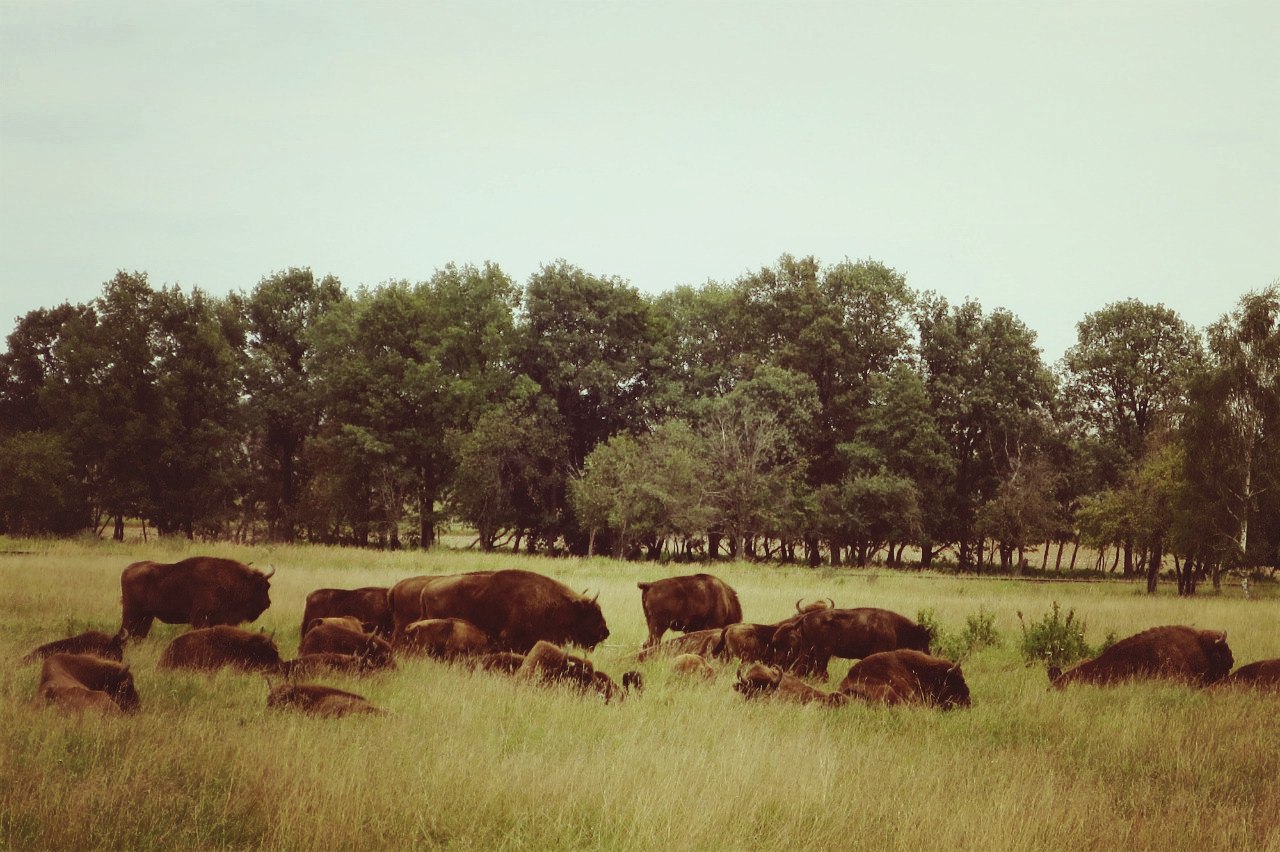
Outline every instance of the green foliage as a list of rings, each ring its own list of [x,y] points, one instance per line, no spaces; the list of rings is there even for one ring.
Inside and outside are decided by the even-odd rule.
[[[1098,648],[1093,648],[1086,642],[1084,621],[1076,619],[1074,608],[1068,608],[1064,616],[1058,601],[1053,601],[1051,610],[1038,620],[1033,620],[1028,627],[1020,610],[1017,614],[1022,630],[1020,651],[1026,665],[1042,663],[1046,666],[1065,667],[1081,659],[1095,656],[1115,642],[1114,633],[1110,634]]]
[[[959,661],[980,650],[1000,646],[1003,640],[995,624],[996,614],[982,605],[977,612],[967,616],[964,630],[957,632],[948,631],[938,622],[935,609],[929,608],[918,611],[916,621],[930,633],[932,650],[934,655],[948,659]]]

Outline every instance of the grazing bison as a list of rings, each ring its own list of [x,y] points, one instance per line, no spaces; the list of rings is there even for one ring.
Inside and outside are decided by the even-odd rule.
[[[797,677],[784,672],[780,666],[769,666],[759,662],[753,662],[748,668],[745,675],[739,666],[734,689],[748,699],[760,697],[773,697],[804,704],[815,703],[827,706],[840,706],[847,702],[847,698],[838,692],[829,694],[805,683]]]
[[[265,574],[235,560],[198,555],[176,563],[136,562],[124,569],[121,576],[123,627],[131,637],[146,638],[154,618],[168,624],[188,624],[200,628],[218,625],[235,625],[256,620],[269,606],[269,581],[274,571]]]
[[[642,605],[649,631],[645,647],[657,645],[665,631],[669,629],[687,633],[713,628],[721,628],[741,621],[742,611],[735,591],[721,580],[709,574],[701,573],[695,575],[671,577],[652,582],[640,582],[636,584],[642,592]]]
[[[838,688],[839,693],[871,703],[880,703],[888,705],[907,704],[920,704],[945,708],[970,706],[970,693],[958,663],[936,657],[915,650],[899,649],[869,655],[854,664]]]
[[[325,588],[312,591],[306,599],[300,635],[305,635],[316,618],[350,616],[362,623],[364,632],[371,632],[388,639],[392,636],[393,624],[388,597],[389,590],[385,587],[365,587],[352,590]]]
[[[423,653],[434,658],[449,660],[464,657],[482,655],[492,651],[492,644],[488,635],[470,622],[456,618],[423,619],[408,625],[404,630],[401,644],[404,649]]]
[[[877,608],[823,609],[797,615],[778,625],[769,643],[767,658],[798,675],[814,675],[825,679],[830,657],[860,659],[875,653],[903,648],[929,653],[930,636],[926,628],[894,612]]]
[[[53,653],[44,659],[34,706],[54,706],[69,710],[94,710],[111,713],[134,712],[140,707],[140,701],[128,666],[90,654]]]
[[[271,688],[267,698],[267,707],[278,709],[292,709],[309,714],[327,717],[338,717],[356,714],[385,714],[386,710],[369,702],[360,695],[331,687],[313,684],[303,684],[285,683]]]
[[[392,649],[389,642],[373,634],[364,633],[353,619],[341,618],[316,619],[303,637],[299,647],[299,656],[324,653],[348,654],[367,659],[369,668],[387,668],[393,665]]]
[[[1273,690],[1280,689],[1280,659],[1267,659],[1245,665],[1234,671],[1226,678],[1220,681],[1220,685],[1234,685]]]
[[[1083,662],[1062,674],[1056,667],[1049,668],[1051,687],[1060,688],[1072,683],[1110,684],[1127,680],[1146,678],[1168,678],[1188,681],[1203,686],[1220,680],[1228,675],[1234,662],[1224,631],[1201,630],[1187,626],[1172,625],[1153,628],[1118,641],[1097,657]]]
[[[159,668],[176,669],[214,670],[231,667],[252,671],[277,671],[282,665],[277,646],[270,636],[224,625],[193,630],[175,637],[162,654],[158,662]]]
[[[488,635],[497,649],[527,652],[540,640],[558,645],[573,644],[590,649],[610,635],[597,600],[576,593],[563,584],[546,576],[523,570],[504,570],[429,578],[419,586],[419,619],[458,618],[470,622]],[[410,622],[401,623],[401,583],[392,589],[398,640],[403,638],[403,630]]]
[[[394,659],[380,660],[353,654],[323,652],[301,655],[294,659],[282,662],[279,668],[280,674],[288,679],[320,672],[339,672],[351,674],[366,674],[378,670],[395,668]]]
[[[705,680],[713,680],[716,676],[716,672],[701,655],[694,654],[681,654],[672,661],[672,670],[676,675],[686,678],[697,678]]]
[[[703,657],[710,657],[716,655],[716,651],[723,641],[724,628],[714,628],[690,632],[659,643],[642,648],[636,655],[637,662],[668,656],[677,656],[683,654],[696,654]]]
[[[117,661],[123,661],[123,648],[128,638],[128,632],[122,629],[113,636],[101,631],[90,630],[71,637],[47,643],[36,648],[22,658],[22,663],[28,663],[45,658],[55,653],[86,654]]]

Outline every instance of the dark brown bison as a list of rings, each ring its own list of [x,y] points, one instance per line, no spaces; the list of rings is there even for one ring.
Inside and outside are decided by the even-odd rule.
[[[1220,682],[1221,685],[1233,685],[1272,690],[1280,689],[1280,659],[1267,659],[1245,665],[1236,670]]]
[[[428,617],[422,613],[422,592],[425,587],[434,581],[442,579],[449,579],[451,575],[421,575],[399,581],[388,590],[388,605],[391,611],[393,627],[392,642],[398,644],[405,626]],[[495,572],[476,572],[476,574],[491,575]]]
[[[387,668],[393,666],[393,655],[390,643],[375,635],[363,632],[354,619],[340,618],[315,619],[299,645],[299,656],[324,653],[348,654],[367,659],[369,668]]]
[[[714,628],[690,632],[641,649],[636,656],[637,662],[669,656],[674,657],[683,654],[695,654],[708,658],[716,655],[716,650],[722,643],[725,628]]]
[[[1172,625],[1153,628],[1118,641],[1097,657],[1083,662],[1062,674],[1054,667],[1048,671],[1053,688],[1061,688],[1072,683],[1110,684],[1128,680],[1150,678],[1167,678],[1187,681],[1204,686],[1228,676],[1234,662],[1224,631],[1201,630],[1187,626]]]
[[[292,678],[324,672],[338,672],[350,674],[364,674],[388,668],[395,668],[394,661],[390,660],[383,662],[352,654],[321,652],[323,653],[303,654],[292,660],[284,661],[279,668],[279,673],[286,678]]]
[[[141,703],[128,666],[90,654],[54,653],[45,658],[33,706],[55,706],[69,710],[93,710],[112,713],[137,711]]]
[[[364,630],[388,639],[392,636],[393,624],[388,597],[388,587],[364,587],[350,590],[325,588],[312,591],[306,599],[300,637],[305,634],[314,620],[323,617],[351,616],[361,622]]]
[[[404,629],[401,646],[404,650],[422,653],[435,658],[448,660],[486,654],[493,650],[489,636],[470,622],[456,618],[423,619],[409,625]]]
[[[701,655],[693,654],[681,654],[672,661],[672,672],[683,678],[695,678],[705,680],[715,680],[716,672]]]
[[[713,628],[719,628],[741,621],[742,611],[735,591],[721,580],[709,574],[700,573],[695,575],[671,577],[651,582],[636,583],[642,594],[642,605],[649,631],[646,647],[658,644],[667,629],[688,633]]]
[[[128,632],[122,629],[113,636],[101,631],[90,630],[71,637],[47,643],[36,648],[22,658],[22,663],[28,663],[45,658],[55,653],[86,654],[117,661],[123,661],[123,650],[128,638]]]
[[[419,586],[421,619],[438,618],[459,618],[471,623],[490,636],[496,649],[527,652],[540,640],[558,645],[573,644],[590,649],[610,635],[596,600],[576,593],[562,583],[545,576],[524,570],[504,570],[431,578]],[[398,601],[401,583],[392,590],[398,640],[409,622],[401,623],[401,610]]]
[[[159,668],[174,669],[215,670],[225,667],[232,667],[250,671],[277,671],[282,663],[275,642],[265,633],[248,631],[235,627],[219,625],[212,627],[193,630],[175,637],[162,654],[158,662]]]
[[[269,606],[269,581],[274,571],[265,574],[235,560],[197,555],[176,563],[136,562],[124,569],[121,576],[123,627],[132,637],[144,638],[148,635],[154,618],[169,624],[188,624],[200,628],[218,625],[235,625],[256,620]]]
[[[386,710],[369,702],[363,696],[324,685],[284,683],[271,688],[267,700],[267,707],[278,709],[291,709],[314,715],[328,717],[338,717],[356,714],[385,714]]]
[[[929,653],[930,635],[924,627],[894,612],[877,608],[823,609],[798,615],[778,625],[768,645],[767,659],[798,675],[813,675],[825,679],[830,657],[860,659],[875,653],[903,648]]]
[[[847,702],[847,698],[838,692],[828,693],[806,684],[799,678],[784,672],[780,666],[770,666],[760,662],[753,662],[744,673],[739,667],[734,689],[746,698],[770,697],[804,704],[815,703],[827,706],[840,706]]]
[[[945,709],[970,706],[970,693],[958,663],[909,649],[900,649],[872,654],[855,663],[839,686],[838,691],[844,695],[871,703],[880,703],[888,705],[907,704],[921,704]]]

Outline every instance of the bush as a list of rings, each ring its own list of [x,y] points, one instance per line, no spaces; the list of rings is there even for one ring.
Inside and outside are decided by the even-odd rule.
[[[1024,620],[1022,612],[1016,613],[1022,628],[1021,654],[1027,665],[1042,663],[1048,667],[1056,666],[1063,668],[1081,659],[1094,656],[1115,642],[1114,633],[1110,633],[1099,649],[1090,648],[1085,638],[1085,622],[1077,619],[1074,610],[1069,608],[1064,616],[1058,603],[1054,601],[1050,612],[1038,621],[1032,621],[1029,627]]]
[[[932,651],[937,656],[957,661],[982,648],[999,646],[1001,638],[994,625],[995,614],[981,607],[978,612],[967,617],[965,629],[957,634],[946,630],[937,622],[936,613],[933,609],[920,610],[917,614],[917,622],[930,633]]]

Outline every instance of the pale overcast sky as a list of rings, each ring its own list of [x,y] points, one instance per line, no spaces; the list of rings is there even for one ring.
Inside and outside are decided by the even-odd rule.
[[[876,259],[898,269],[914,288],[1011,309],[1036,331],[1051,362],[1074,340],[1074,325],[1086,313],[1128,296],[1167,304],[1201,327],[1280,277],[1280,2],[996,2],[744,3],[76,2],[0,0],[0,334],[32,308],[92,299],[119,268],[147,271],[154,286],[177,283],[224,295],[292,265],[338,276],[350,290],[395,279],[424,280],[443,264],[496,262],[521,284],[543,263],[562,257],[594,273],[621,276],[646,292],[735,278],[787,254]]]

